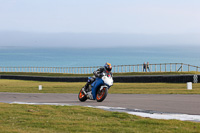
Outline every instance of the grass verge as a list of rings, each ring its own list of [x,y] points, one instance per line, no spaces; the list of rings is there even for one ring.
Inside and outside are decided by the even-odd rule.
[[[48,82],[32,81],[14,80],[10,80],[0,79],[0,92],[8,92],[29,93],[75,93],[79,94],[78,93],[80,90],[85,84],[84,82]],[[113,85],[109,90],[109,93],[114,93],[135,94],[200,94],[200,83],[194,84],[193,85],[193,89],[191,90],[187,90],[187,86],[186,83],[114,83],[114,87]],[[38,85],[42,85],[43,89],[42,90],[38,90]]]
[[[174,120],[158,120],[140,117],[132,115],[126,114],[128,113],[111,112],[98,109],[84,107],[72,106],[62,106],[40,105],[21,105],[0,103],[1,108],[0,109],[0,132],[17,132],[22,133],[49,132],[47,133],[56,132],[94,132],[103,133],[101,132],[108,133],[106,132],[113,133],[117,132],[124,133],[132,132],[143,133],[148,133],[173,132],[177,133],[200,132],[200,124],[195,122],[191,122]]]
[[[93,74],[75,74],[59,73],[44,73],[28,72],[0,72],[0,75],[17,75],[32,76],[44,76],[59,77],[84,77],[93,76]],[[192,71],[190,72],[136,72],[120,73],[115,73],[112,75],[117,76],[128,76],[143,75],[179,75],[194,74],[200,74],[200,72]]]

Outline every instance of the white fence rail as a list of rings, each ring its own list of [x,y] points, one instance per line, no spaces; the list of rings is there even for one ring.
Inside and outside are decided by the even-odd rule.
[[[112,69],[112,72],[117,73],[136,72],[179,72],[177,71],[186,72],[194,71],[198,72],[200,69],[200,67],[188,64],[180,63],[162,63],[160,64],[149,64],[149,66],[148,68],[143,66],[143,64],[131,65],[114,65]],[[79,74],[87,74],[94,73],[92,72],[99,68],[100,68],[100,66],[88,67],[6,67],[0,66],[0,72],[29,72],[48,73],[60,73]]]

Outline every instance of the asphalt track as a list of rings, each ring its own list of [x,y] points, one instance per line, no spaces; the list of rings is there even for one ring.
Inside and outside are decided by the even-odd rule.
[[[90,106],[97,106],[116,107],[120,107],[125,108],[130,110],[134,110],[138,109],[142,110],[158,112],[172,113],[185,114],[196,115],[200,115],[200,95],[196,95],[170,94],[108,94],[107,98],[102,102],[100,103],[93,100],[88,100],[85,102],[80,102],[78,99],[78,94],[67,94],[45,93],[8,93],[0,92],[0,102],[7,103],[19,102],[34,103],[50,103],[67,104],[71,105]]]

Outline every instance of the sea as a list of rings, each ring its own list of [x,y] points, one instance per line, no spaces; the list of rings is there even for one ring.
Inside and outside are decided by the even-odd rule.
[[[116,47],[80,48],[56,47],[0,47],[0,67],[82,67],[103,66],[107,61],[113,65],[131,65],[142,64],[145,62],[149,62],[150,64],[169,63],[183,63],[198,66],[200,66],[200,46],[154,46],[152,47],[148,46],[144,46],[138,47],[140,46],[134,47]]]

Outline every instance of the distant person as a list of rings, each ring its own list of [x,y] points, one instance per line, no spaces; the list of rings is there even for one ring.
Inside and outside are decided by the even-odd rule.
[[[144,71],[147,72],[146,67],[147,67],[145,61],[143,64],[143,73]]]
[[[150,73],[149,65],[149,62],[147,62],[147,68]]]

